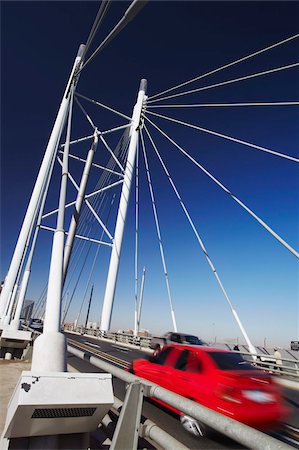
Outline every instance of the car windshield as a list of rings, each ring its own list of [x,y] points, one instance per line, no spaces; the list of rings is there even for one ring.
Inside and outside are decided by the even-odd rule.
[[[187,335],[182,337],[184,344],[186,341],[186,343],[194,345],[205,345],[203,344],[205,343],[196,336],[191,335]]]
[[[217,365],[219,369],[224,370],[258,370],[253,365],[243,359],[241,355],[237,353],[223,352],[208,352],[209,355]]]

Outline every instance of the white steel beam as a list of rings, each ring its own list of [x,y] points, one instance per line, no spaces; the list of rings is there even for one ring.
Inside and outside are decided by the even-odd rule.
[[[109,330],[110,326],[115,292],[122,242],[125,223],[133,175],[135,162],[139,131],[141,120],[141,115],[144,102],[146,99],[146,93],[147,81],[142,78],[136,103],[133,111],[132,122],[130,130],[130,141],[127,160],[125,169],[124,178],[120,200],[118,214],[116,223],[114,240],[112,250],[108,274],[102,311],[100,328],[103,332]]]
[[[41,194],[45,185],[44,181],[50,169],[51,162],[57,149],[57,147],[65,121],[69,105],[70,97],[70,87],[76,71],[79,67],[81,62],[81,56],[84,50],[84,45],[80,45],[79,50],[74,63],[67,86],[62,99],[60,106],[52,131],[36,181],[20,232],[14,252],[1,294],[0,309],[0,318],[2,318],[4,314],[13,290],[16,280],[30,231],[32,222],[37,213],[38,205],[41,200],[42,196]]]
[[[88,179],[91,168],[94,155],[97,148],[98,142],[98,137],[95,131],[94,140],[89,150],[87,157],[86,163],[83,171],[79,189],[75,206],[75,210],[72,217],[64,250],[63,273],[63,284],[66,277],[71,255],[73,245],[75,237],[83,203]]]

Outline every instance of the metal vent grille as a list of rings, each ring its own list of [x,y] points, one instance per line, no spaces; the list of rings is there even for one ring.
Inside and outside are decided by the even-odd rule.
[[[47,408],[35,409],[31,417],[31,418],[36,419],[54,419],[58,418],[77,417],[85,417],[92,416],[97,409],[94,407],[86,408],[82,408]]]

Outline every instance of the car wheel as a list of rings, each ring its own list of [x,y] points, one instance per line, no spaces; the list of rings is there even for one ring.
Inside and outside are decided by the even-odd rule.
[[[186,415],[182,415],[181,417],[180,415],[180,421],[184,429],[191,434],[192,434],[197,437],[203,437],[207,435],[208,434],[208,430],[207,426],[197,420],[196,420],[191,417]]]

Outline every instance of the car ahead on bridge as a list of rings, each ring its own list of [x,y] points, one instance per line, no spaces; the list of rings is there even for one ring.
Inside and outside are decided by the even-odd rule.
[[[149,356],[149,360],[142,359],[133,361],[130,371],[137,375],[198,403],[250,426],[262,430],[272,429],[287,416],[288,411],[283,402],[281,391],[271,376],[243,359],[239,353],[202,346],[188,346],[171,344],[165,346],[157,356]],[[207,430],[205,426],[168,405],[162,404],[173,411],[179,414],[183,425],[187,430],[199,436],[204,434]]]
[[[29,324],[29,328],[30,328],[38,332],[42,333],[43,331],[43,321],[41,319],[33,318],[34,319],[30,319]]]
[[[178,344],[193,345],[207,345],[206,343],[196,336],[194,335],[184,333],[172,332],[168,332],[163,335],[164,336],[158,337],[152,337],[150,344],[150,348],[155,349],[158,344],[162,348],[164,345],[174,343]]]

